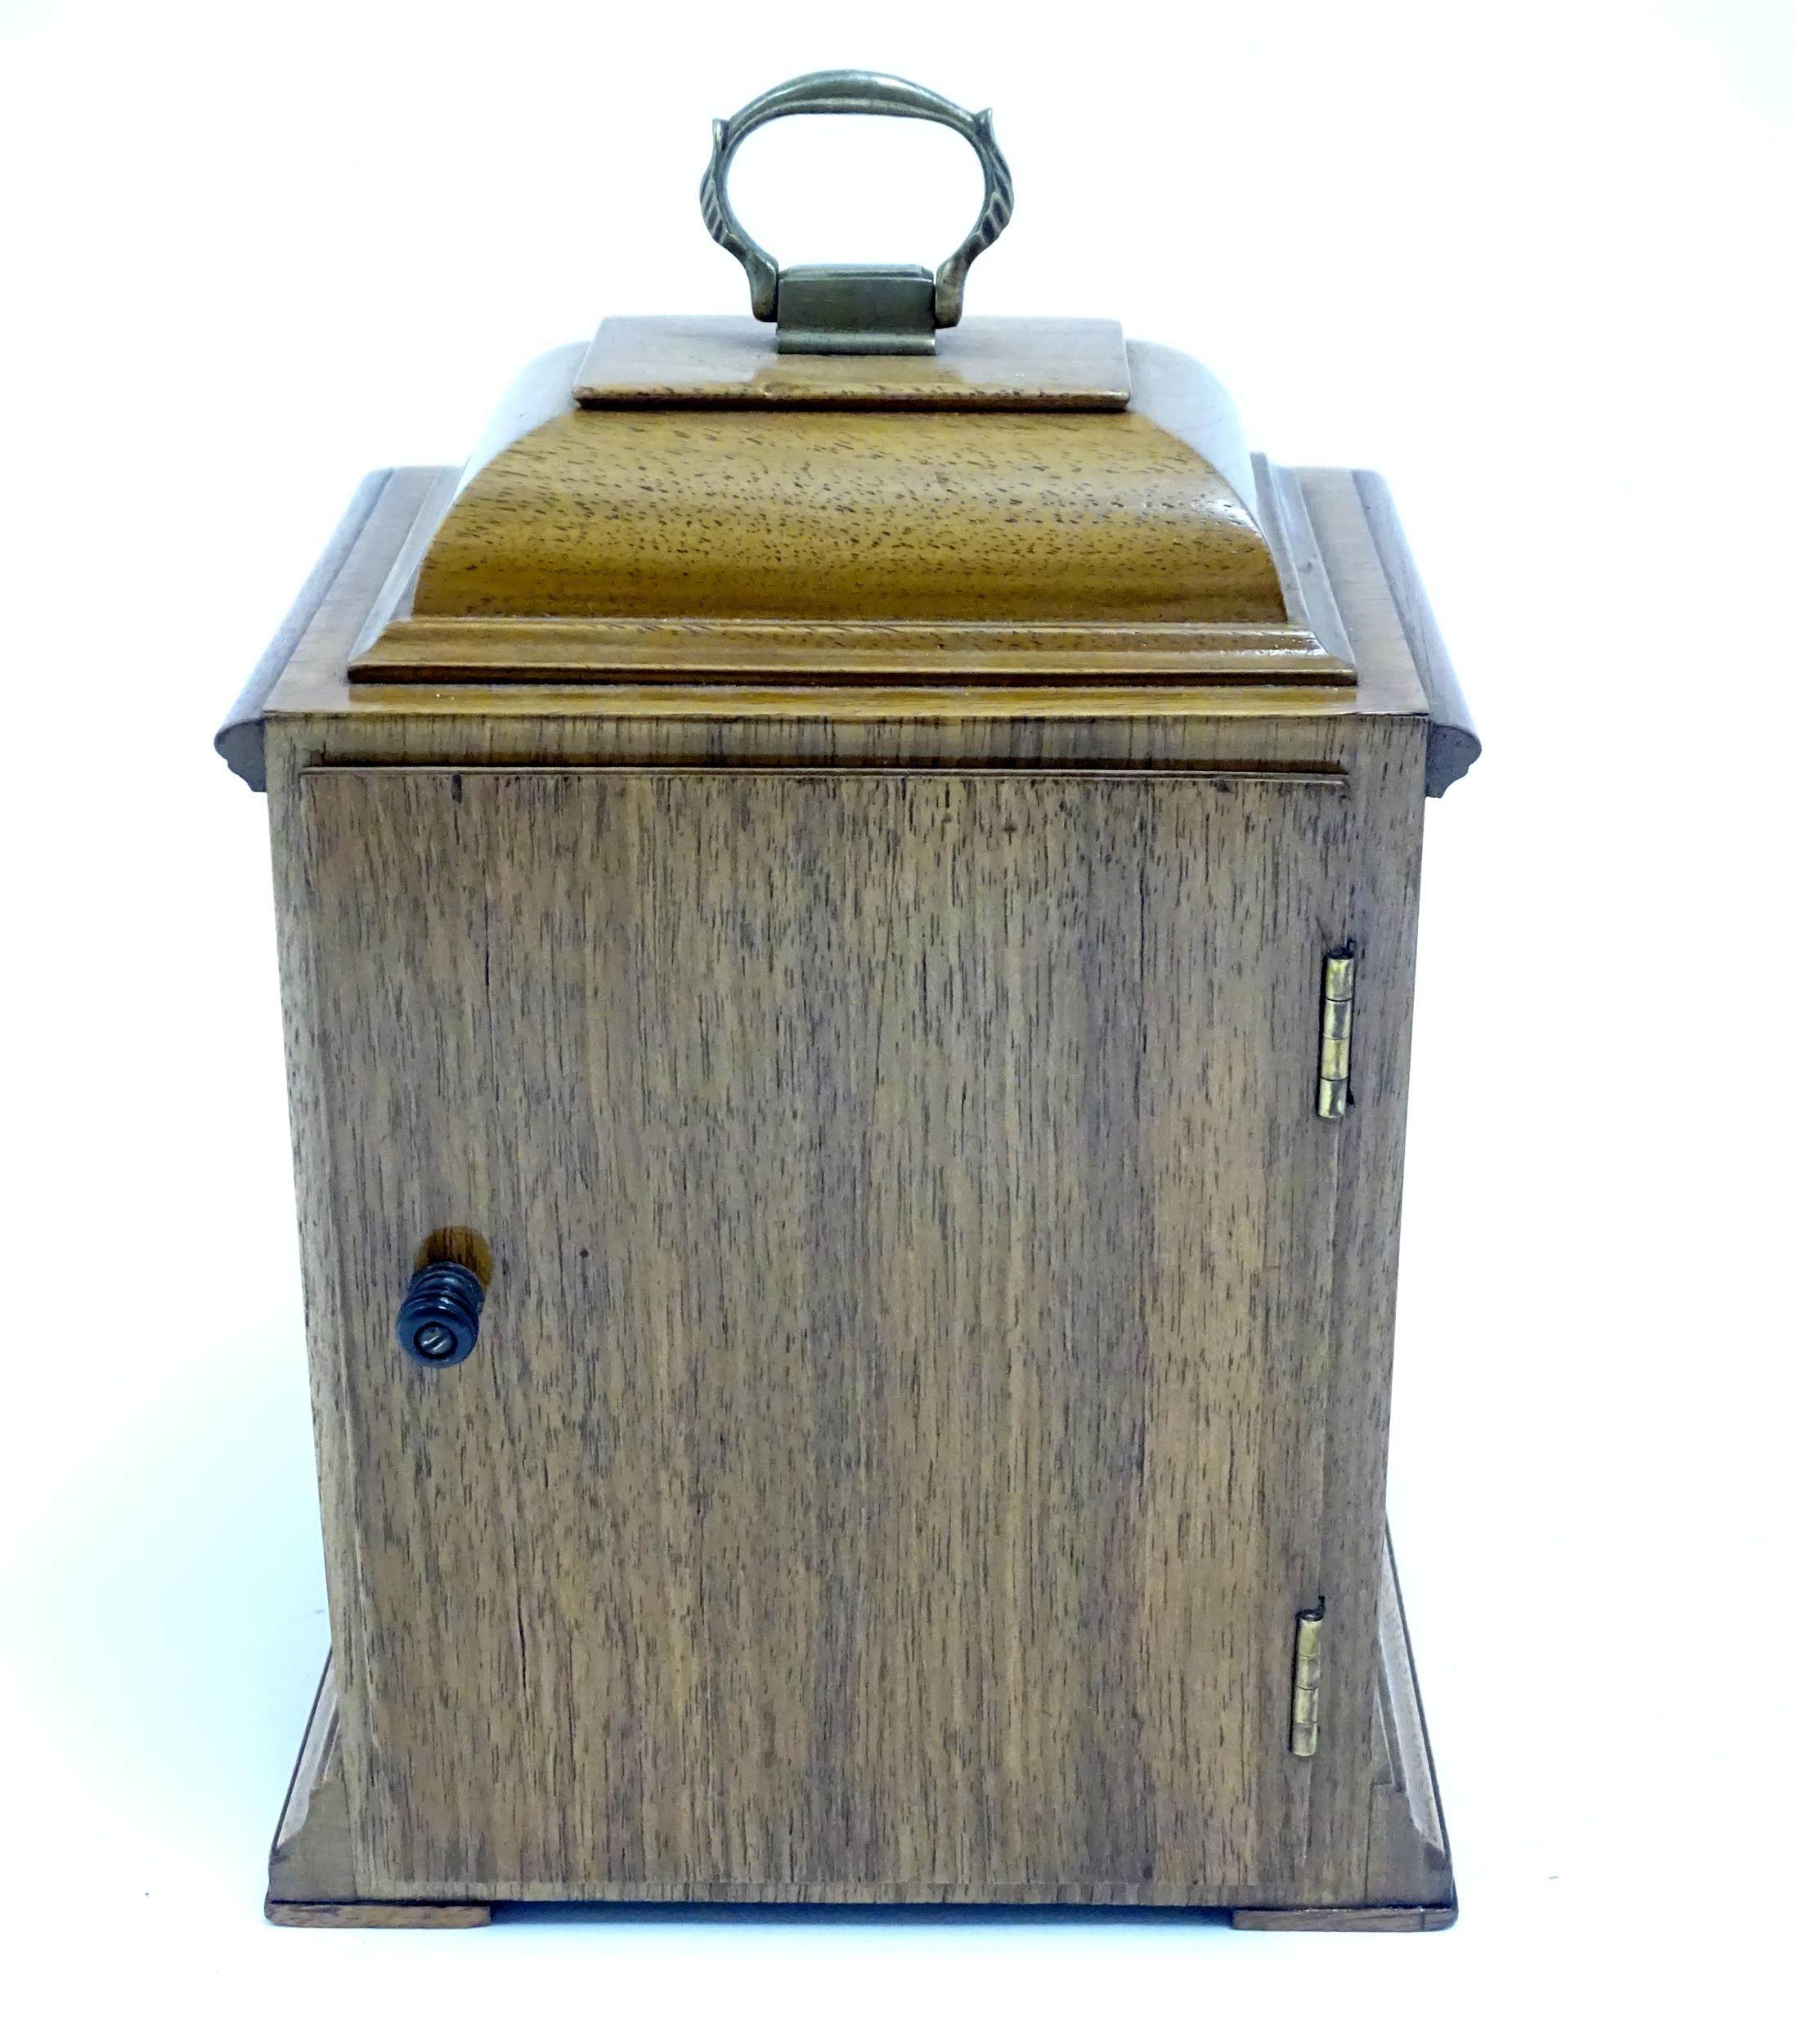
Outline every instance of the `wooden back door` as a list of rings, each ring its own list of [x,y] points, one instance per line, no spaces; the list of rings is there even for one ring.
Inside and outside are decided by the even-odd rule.
[[[1287,1752],[1292,1625],[1317,1592],[1336,1131],[1314,1112],[1318,971],[1344,915],[1348,801],[1338,776],[1179,772],[331,769],[305,772],[299,793],[312,990],[298,1055],[317,1076],[325,1221],[309,1248],[342,1741],[365,1894],[1251,1897],[1300,1858],[1310,1773]],[[476,1230],[494,1260],[480,1343],[465,1364],[433,1373],[400,1353],[392,1322],[422,1244],[446,1226]]]

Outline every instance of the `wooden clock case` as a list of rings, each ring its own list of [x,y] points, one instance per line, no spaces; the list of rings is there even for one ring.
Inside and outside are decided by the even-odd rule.
[[[407,468],[370,477],[218,742],[269,801],[333,1647],[272,1852],[267,1913],[280,1922],[472,1924],[506,1899],[1065,1902],[1217,1907],[1253,1927],[1426,1929],[1452,1920],[1454,1888],[1383,1511],[1422,806],[1468,766],[1477,744],[1381,483],[1368,473],[1248,463],[1227,404],[1195,364],[1095,321],[965,321],[926,359],[783,356],[750,320],[617,321],[528,374],[466,472]],[[421,1369],[394,1341],[394,1311],[414,1271],[444,1257],[476,1271],[486,1296],[477,1347],[455,1368]]]

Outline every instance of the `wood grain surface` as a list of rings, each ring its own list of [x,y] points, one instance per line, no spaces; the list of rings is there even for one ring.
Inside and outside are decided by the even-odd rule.
[[[348,1901],[358,1894],[349,1813],[341,1763],[339,1714],[334,1661],[326,1660],[270,1854],[268,1899],[282,1903]]]
[[[1395,1567],[1387,1544],[1379,1607],[1378,1768],[1373,1786],[1373,1823],[1363,1901],[1326,1905],[1242,1907],[1231,1915],[1236,1928],[1265,1930],[1425,1931],[1450,1927],[1456,1920],[1456,1898]],[[352,1895],[355,1887],[340,1767],[340,1732],[334,1669],[327,1662],[271,1858],[268,1907],[271,1921],[312,1925],[433,1923],[427,1906],[319,1903],[316,1898]],[[616,1884],[601,1891],[601,1898],[689,1902],[947,1902],[1189,1903],[1188,1894],[1124,1884],[1046,1885],[842,1883],[818,1885],[686,1882],[658,1885]]]
[[[425,556],[411,614],[416,620],[495,616],[819,622],[861,627],[913,619],[945,632],[961,625],[1282,624],[1285,601],[1268,550],[1232,486],[1204,459],[1146,415],[728,410],[574,411],[545,424],[497,455],[464,486]]]
[[[934,353],[924,356],[780,354],[773,326],[746,316],[613,316],[604,320],[575,376],[572,398],[582,406],[721,403],[923,409],[1120,410],[1127,405],[1132,383],[1122,329],[1115,321],[1091,319],[973,317],[936,334]]]
[[[265,792],[264,716],[270,695],[287,671],[302,641],[307,636],[324,603],[343,579],[345,567],[366,535],[370,521],[388,495],[396,472],[381,469],[365,477],[281,623],[214,736],[214,749],[253,790]]]
[[[1379,1607],[1379,1721],[1380,1761],[1373,1791],[1366,1896],[1371,1904],[1456,1905],[1451,1860],[1394,1560],[1386,1539]]]
[[[491,1921],[491,1908],[484,1903],[283,1902],[271,1898],[263,1905],[266,1921],[280,1927],[348,1930],[464,1930],[485,1926]]]
[[[1239,1930],[1281,1932],[1325,1932],[1419,1933],[1450,1929],[1457,1921],[1456,1903],[1419,1907],[1371,1906],[1280,1909],[1237,1908],[1232,1912],[1232,1926]]]
[[[1465,698],[1407,544],[1388,484],[1380,474],[1363,470],[1353,472],[1353,477],[1410,652],[1427,697],[1430,724],[1428,758],[1428,794],[1437,796],[1467,773],[1483,750]]]
[[[1128,352],[1134,396],[1126,410],[964,410],[741,405],[575,407],[543,419],[462,476],[452,499],[416,535],[351,666],[357,679],[402,684],[792,676],[874,686],[944,678],[1056,686],[1151,677],[1241,686],[1350,687],[1353,671],[1322,579],[1306,575],[1307,536],[1278,528],[1301,495],[1260,488],[1231,405],[1201,366],[1173,351],[1133,343]]]
[[[1382,1506],[1428,698],[1375,532],[1354,477],[1323,470],[1297,477],[1323,572],[1351,640],[1358,686],[1347,691],[1160,684],[1075,689],[922,685],[858,689],[746,684],[350,688],[344,670],[405,534],[453,480],[446,471],[397,470],[384,486],[265,704],[311,1355],[338,1674],[343,1691],[335,1753],[343,1772],[323,1777],[312,1846],[289,1838],[289,1876],[336,1879],[346,1831],[357,1898],[465,1896],[1186,1902],[1281,1909],[1371,1903],[1435,1908],[1452,1892],[1411,1675],[1391,1685]],[[1176,1339],[1192,1292],[1159,1292],[1151,1245],[1180,1241],[1200,1270],[1194,1208],[1179,1213],[1178,1189],[1214,1186],[1137,1136],[1140,1106],[1117,1089],[1131,1055],[1149,1105],[1172,1069],[1147,1058],[1115,1025],[1132,994],[1187,1004],[1203,974],[1221,961],[1173,966],[1171,947],[1239,894],[1267,917],[1281,858],[1318,856],[1329,878],[1328,942],[1344,932],[1361,948],[1353,1108],[1334,1132],[1325,1347],[1318,1371],[1304,1364],[1309,1553],[1295,1596],[1277,1614],[1277,1711],[1220,1661],[1196,1674],[1144,1659],[1140,1620],[1103,1629],[1101,1602],[1129,1610],[1120,1557],[1144,1553],[1142,1469],[1132,1479],[1111,1450],[1141,1419],[1106,1377],[1074,1369],[1080,1329],[1128,1342]],[[805,1683],[842,1676],[849,1632],[820,1543],[838,1534],[841,1488],[814,1478],[767,1495],[765,1528],[750,1524],[740,1484],[729,1516],[709,1515],[675,1541],[677,1508],[750,1454],[789,1470],[823,1440],[828,1381],[782,1354],[765,1412],[752,1381],[731,1357],[707,1347],[698,1358],[731,1424],[720,1437],[696,1423],[695,1379],[679,1380],[666,1359],[704,1312],[729,1296],[734,1326],[762,1343],[781,1324],[767,1302],[778,1294],[840,1332],[896,1328],[914,1288],[957,1299],[1017,1221],[1017,1177],[998,1202],[982,1201],[965,1159],[983,1154],[998,1072],[1013,1065],[1014,1019],[1030,1002],[1046,1020],[1043,1043],[1093,1078],[1054,1118],[1022,1119],[1003,1156],[1059,1159],[1028,1196],[1021,1293],[981,1299],[976,1325],[1003,1334],[1003,1377],[956,1374],[917,1351],[836,1427],[828,1466],[838,1476],[895,1471],[925,1503],[904,1540],[886,1544],[941,1583],[954,1581],[972,1533],[1011,1561],[974,1576],[986,1638],[1019,1609],[1042,1620],[1025,1638],[1038,1657],[1055,1638],[1093,1644],[1079,1667],[1070,1646],[1048,1697],[1048,1732],[1019,1730],[1019,1706],[994,1731],[972,1709],[1006,1671],[1037,1662],[945,1652],[940,1671],[902,1699],[909,1730],[869,1737],[883,1693],[863,1673],[831,1700],[826,1737],[813,1716],[793,1732],[748,1709],[771,1651],[760,1643],[762,1618],[814,1619]],[[786,1100],[763,1157],[742,1153],[705,1182],[693,1172],[701,1135],[733,1114],[746,1074],[761,1078],[756,1033],[674,1012],[666,1043],[647,1002],[656,984],[744,1011],[783,1056],[774,993],[797,985],[819,1027],[831,1013],[838,1091],[859,1085],[870,1060],[904,1045],[887,1029],[854,1050],[843,1016],[843,961],[866,917],[863,867],[852,920],[813,849],[833,845],[862,858],[905,832],[935,838],[930,956],[965,991],[952,1012],[933,1011],[938,1038],[913,1037],[893,1066],[927,1111],[912,1141],[914,1170],[881,1200],[886,1263],[855,1319],[797,1284],[790,1244],[812,1225],[836,1259],[868,1237],[855,1196],[826,1210],[815,1186],[843,1187],[900,1120],[898,1101],[856,1123],[865,1146],[857,1161],[844,1131]],[[595,1084],[581,1118],[557,1117],[550,1082],[597,1071],[557,1019],[591,997],[563,954],[590,937],[609,983],[634,988],[635,1154],[645,1156],[675,1125],[666,1073],[677,1069],[691,1100],[682,1145],[631,1178],[632,1201],[595,1171],[572,1202],[605,1221],[605,1234],[635,1227],[640,1212],[671,1220],[658,1252],[642,1247],[598,1318],[622,1313],[659,1359],[639,1385],[604,1375],[590,1351],[568,1366],[582,1375],[556,1380],[540,1346],[550,1338],[553,1307],[529,1296],[543,1220],[569,1204],[550,1179],[595,1154]],[[464,1370],[439,1385],[370,1457],[364,1430],[387,1423],[370,1387],[398,1363],[389,1320],[417,1248],[439,1226],[470,1226],[492,1240],[501,1265],[489,1330],[468,1369],[484,1369],[502,1344],[524,1369],[477,1396]],[[752,1805],[713,1804],[702,1825],[678,1809],[674,1757],[702,1769],[693,1795],[708,1797],[714,1776],[669,1732],[693,1692],[697,1671],[739,1650],[716,1693],[727,1701],[726,1732],[748,1756],[752,1795],[793,1776],[806,1739],[843,1770],[806,1806],[837,1858],[854,1871],[810,1882],[639,1878],[655,1850],[658,1864],[799,1867],[791,1837],[746,1813]],[[513,1447],[533,1449],[541,1419],[526,1395],[540,1368],[550,1391],[601,1392],[598,1434],[613,1450],[628,1419],[668,1448],[647,1490],[630,1493],[635,1544],[615,1584],[595,1567],[607,1520],[588,1474],[571,1558],[601,1588],[571,1604],[541,1590],[563,1560],[532,1534],[513,1551],[509,1532],[529,1528],[560,1472],[587,1454],[577,1426],[531,1477]],[[1052,823],[1053,869],[1017,862],[1015,840],[987,827],[984,851],[946,854],[922,811],[820,835],[801,818],[753,809],[761,828],[738,829],[716,770],[748,769],[743,787],[815,788],[832,778],[896,791],[987,789],[1007,778],[1022,837],[1045,827],[1039,805],[1093,790]],[[1272,1753],[1263,1768],[1237,1739],[1254,1707],[1271,1723],[1283,1716],[1290,1620],[1318,1593],[1327,1596],[1326,1731],[1315,1759]],[[451,1585],[464,1568],[477,1587],[479,1645],[444,1666],[437,1687],[469,1681],[475,1696],[506,1690],[528,1658],[531,1686],[494,1725],[429,1699],[427,1669],[382,1682],[390,1627],[421,1664],[449,1620]],[[1064,1538],[1055,1513],[1033,1519],[1013,1499],[1007,1520],[982,1491],[970,1461],[925,1454],[923,1393],[985,1429],[987,1475],[1015,1489],[1039,1477],[1066,1484]],[[811,1541],[804,1569],[774,1571],[755,1598],[706,1592],[701,1609],[671,1579],[695,1554],[769,1553],[753,1542]],[[541,791],[601,778],[560,770],[635,764],[642,788],[711,790],[684,810],[630,810],[626,829],[593,833],[586,797]],[[680,1656],[652,1674],[635,1665],[622,1692],[587,1688],[594,1637],[616,1645],[632,1611],[679,1634]],[[408,1865],[411,1826],[431,1867],[473,1864],[488,1818],[482,1798],[509,1802],[499,1851],[568,1877],[443,1885]],[[1187,1728],[1237,1691],[1238,1712],[1193,1785],[1162,1766],[1178,1711]],[[909,1635],[946,1641],[953,1613],[907,1613],[896,1600],[897,1560],[875,1555],[870,1529],[846,1550]],[[428,1767],[403,1781],[411,1725],[473,1741],[473,1774],[439,1794]],[[629,844],[682,935],[677,950],[651,940],[636,886],[625,889],[597,847]],[[644,1724],[658,1709],[661,1732],[648,1742],[542,1728],[552,1701],[570,1689],[595,1700],[584,1723]],[[1041,946],[1032,975],[1006,985],[1009,1035],[977,1033],[972,994],[982,1002],[1003,976],[976,957],[1027,959]],[[891,1257],[945,1199],[971,1233],[952,1256]],[[1185,907],[1142,886],[1149,853],[1164,858],[1172,817],[1209,864],[1166,868]],[[1068,1262],[1049,1267],[1046,1234],[1070,1226],[1079,1256],[1095,1244],[1110,1275],[1088,1300]],[[1259,1595],[1278,1566],[1269,1530],[1245,1528],[1239,1579],[1243,1598]],[[557,1249],[543,1283],[588,1313],[590,1258]],[[482,768],[554,769],[507,803],[477,792]],[[433,1109],[456,1105],[447,1074],[473,1073],[484,1104],[460,1136]],[[497,906],[500,953],[536,962],[513,975],[489,1013],[487,926]],[[1340,821],[1316,838],[1272,854],[1290,815],[1331,805]],[[1091,1879],[1094,1845],[1118,1845],[1151,1879]],[[554,1049],[554,1061],[514,1060],[510,1091],[498,1087],[491,1057],[536,1040]],[[728,935],[764,953],[758,991],[731,979]],[[1241,841],[1190,821],[1192,805],[1258,818]],[[1055,1741],[1047,1787],[1031,1808],[1027,1773],[1013,1764]],[[1021,1392],[1015,1345],[1044,1339],[1048,1366]],[[724,1214],[740,1222],[734,1248],[680,1233]],[[989,920],[1012,885],[1030,889],[1031,918]],[[1173,1649],[1200,1639],[1192,1616],[1181,1640],[1135,1580],[1137,1613],[1156,1612]],[[772,875],[779,829],[810,892]],[[519,877],[516,855],[563,856],[559,876]],[[924,1050],[938,1040],[967,1074],[961,1094]],[[1187,1471],[1187,1483],[1239,1481],[1212,1454]],[[891,894],[887,917],[900,922],[925,913],[914,891]],[[1124,1047],[1115,1070],[1096,1051],[1095,1016]],[[1135,874],[1133,954],[1118,935],[1129,872]],[[444,1417],[456,1409],[489,1430],[470,1447]],[[611,905],[568,938],[570,903]],[[732,931],[702,926],[739,888]],[[1202,1803],[1238,1758],[1243,1787]],[[913,976],[927,961],[902,943],[889,955]],[[501,1228],[472,1211],[481,1198],[510,1208]],[[510,1770],[501,1789],[478,1772],[496,1757]],[[644,1585],[667,1572],[666,1616]],[[1091,1198],[1070,1205],[1078,1175],[1089,1168]],[[891,1437],[903,1451],[875,1459],[867,1443]],[[942,1880],[901,1877],[905,1869],[962,1870]],[[1144,1728],[1129,1715],[1128,1693],[1156,1724]],[[1017,1427],[1045,1444],[1022,1459]],[[613,976],[629,957],[644,966],[635,982]],[[869,1769],[855,1803],[848,1762]],[[914,1727],[927,1725],[938,1751],[924,1756]],[[478,920],[478,979],[464,940]],[[922,1795],[901,1821],[895,1790]],[[989,812],[961,803],[953,829]],[[1106,1130],[1113,1145],[1106,1165],[1091,1161]],[[447,838],[422,828],[451,811]],[[408,1470],[429,1477],[408,1503]],[[1088,969],[1099,974],[1090,997],[1075,993]],[[866,1006],[855,1027],[870,1027],[883,1010]]]
[[[1338,777],[324,770],[306,774],[302,793],[347,1441],[332,1548],[346,1567],[345,1750],[361,1893],[568,1894],[608,1883],[1129,1884],[1246,1894],[1300,1856],[1308,1774],[1285,1754],[1291,1614],[1316,1597],[1337,1132],[1312,1114],[1317,960],[1344,933],[1348,801]],[[420,1240],[451,1222],[478,1229],[496,1258],[481,1347],[458,1370],[420,1372],[397,1351],[389,1323]]]

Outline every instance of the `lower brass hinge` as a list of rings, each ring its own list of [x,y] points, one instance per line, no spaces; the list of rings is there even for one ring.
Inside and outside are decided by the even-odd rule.
[[[1299,1612],[1296,1620],[1290,1739],[1290,1751],[1297,1757],[1312,1758],[1317,1751],[1319,1724],[1319,1695],[1322,1674],[1321,1640],[1325,1608],[1325,1600],[1313,1609]]]
[[[1350,942],[1326,954],[1323,962],[1317,1112],[1322,1118],[1343,1118],[1352,1100],[1349,1087],[1355,978],[1355,948]]]

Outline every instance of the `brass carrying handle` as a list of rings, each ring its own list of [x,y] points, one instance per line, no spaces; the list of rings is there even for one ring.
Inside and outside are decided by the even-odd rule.
[[[995,141],[990,111],[972,114],[938,94],[900,78],[868,72],[843,70],[809,74],[769,90],[728,119],[713,122],[712,154],[699,188],[703,218],[714,239],[741,262],[749,278],[752,309],[756,319],[780,324],[780,347],[788,352],[924,352],[932,350],[934,329],[957,325],[962,315],[966,276],[972,261],[996,240],[1012,213],[1013,189],[1009,168]],[[742,227],[728,198],[727,181],[731,161],[745,137],[770,121],[791,114],[885,114],[936,122],[964,137],[979,157],[985,182],[984,203],[971,232],[932,274],[919,267],[841,266],[786,270]]]

